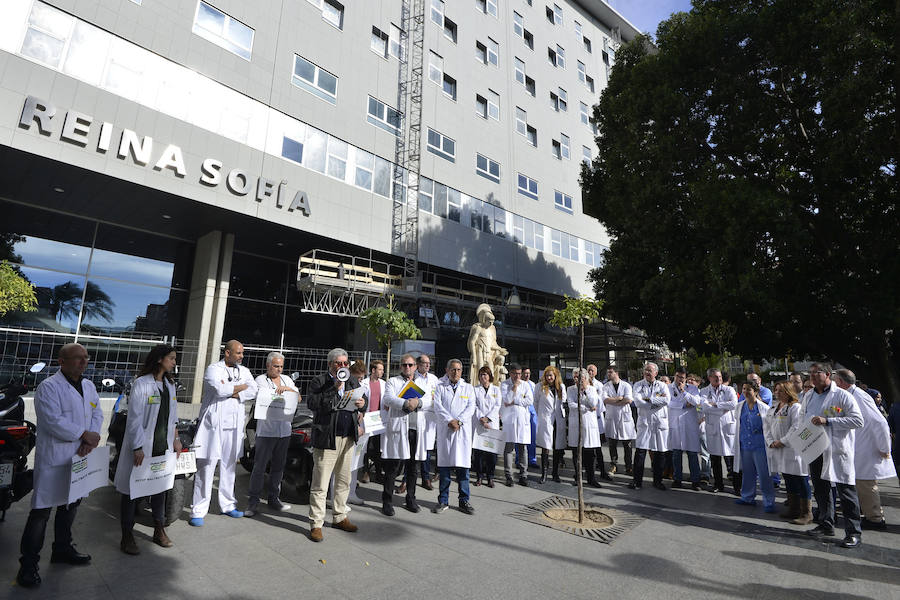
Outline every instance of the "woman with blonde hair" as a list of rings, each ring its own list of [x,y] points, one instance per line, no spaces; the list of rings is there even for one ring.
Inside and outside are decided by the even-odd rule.
[[[788,380],[776,383],[774,397],[775,403],[763,421],[766,445],[768,449],[769,468],[772,473],[781,473],[784,478],[787,494],[787,509],[779,515],[797,524],[807,524],[812,521],[810,488],[807,478],[808,470],[797,449],[790,446],[787,442],[788,436],[802,426],[801,405],[795,389]]]
[[[545,484],[547,475],[550,449],[553,451],[552,478],[553,482],[559,482],[559,466],[562,461],[564,452],[567,445],[566,440],[567,405],[561,376],[559,370],[553,366],[549,366],[544,369],[540,384],[536,387],[534,401],[537,423],[535,441],[537,447],[541,448],[541,474],[539,482]]]

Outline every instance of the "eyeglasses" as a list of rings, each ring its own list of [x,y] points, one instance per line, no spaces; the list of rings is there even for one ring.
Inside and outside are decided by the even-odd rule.
[[[334,361],[334,364],[338,366],[342,366],[345,367],[349,366],[349,362],[347,361]]]
[[[400,366],[407,367],[414,367],[416,366],[415,363],[402,363],[402,365]]]

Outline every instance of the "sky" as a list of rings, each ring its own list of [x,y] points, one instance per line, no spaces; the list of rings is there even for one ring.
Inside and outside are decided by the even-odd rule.
[[[638,28],[641,32],[648,32],[655,38],[656,30],[659,22],[665,20],[674,12],[685,11],[690,11],[690,0],[606,0],[606,2]]]

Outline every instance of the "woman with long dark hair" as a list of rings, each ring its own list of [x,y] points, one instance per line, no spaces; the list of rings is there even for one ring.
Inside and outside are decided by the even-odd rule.
[[[479,431],[479,427],[485,429],[499,430],[499,410],[501,402],[500,388],[493,384],[493,372],[488,366],[482,366],[478,372],[478,383],[474,385],[476,409],[474,416],[474,431]],[[496,467],[497,455],[484,450],[474,449],[474,464],[476,476],[474,485],[481,485],[482,481],[489,487],[494,487],[493,479]]]
[[[120,547],[125,554],[136,555],[140,553],[133,535],[136,503],[140,498],[130,499],[130,477],[133,466],[141,466],[146,457],[162,456],[169,452],[181,452],[181,444],[176,432],[177,411],[173,373],[176,363],[176,352],[173,347],[163,344],[155,347],[148,353],[141,371],[133,383],[128,399],[128,415],[115,476],[115,488],[122,494],[120,511],[122,535]],[[153,541],[161,547],[173,546],[165,531],[165,491],[150,497],[154,526]]]

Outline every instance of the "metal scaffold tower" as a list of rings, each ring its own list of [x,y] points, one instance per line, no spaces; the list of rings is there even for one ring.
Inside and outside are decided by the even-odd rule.
[[[397,136],[395,148],[392,224],[392,247],[395,254],[402,255],[404,260],[403,286],[413,292],[418,283],[418,196],[420,172],[422,99],[425,17],[425,0],[402,0],[401,14],[400,49],[398,60],[398,92],[397,105],[401,120],[401,135]]]

